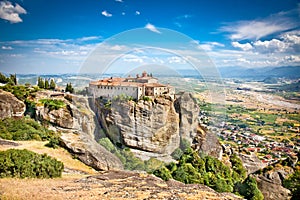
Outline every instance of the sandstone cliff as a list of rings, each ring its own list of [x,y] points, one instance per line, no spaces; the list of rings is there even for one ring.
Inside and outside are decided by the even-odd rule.
[[[261,175],[256,176],[257,184],[258,182],[258,187],[264,195],[264,199],[267,200],[288,199],[292,198],[291,197],[291,191],[287,189],[282,186],[282,182],[287,176],[287,175],[292,173],[293,172],[292,168],[288,167],[280,167],[273,170],[267,172]]]
[[[118,100],[114,101],[110,104],[104,100],[96,99],[92,102],[92,106],[97,114],[100,123],[106,134],[115,144],[130,147],[135,154],[143,159],[147,159],[150,157],[155,157],[167,161],[171,159],[170,155],[175,149],[180,147],[180,143],[186,139],[190,144],[194,144],[195,149],[202,151],[209,155],[219,157],[222,151],[220,144],[214,134],[205,130],[200,127],[198,122],[199,108],[196,102],[190,93],[182,93],[174,100],[168,96],[161,96],[149,101],[141,100],[137,102],[124,100],[122,101]]]
[[[87,99],[83,97],[79,97],[74,95],[75,96],[69,96],[68,100],[62,97],[57,98],[61,100],[67,105],[65,107],[57,109],[58,110],[52,109],[52,110],[45,106],[37,103],[36,110],[36,114],[37,120],[48,123],[51,129],[61,132],[61,139],[62,145],[66,148],[83,162],[88,165],[98,170],[121,169],[123,168],[121,163],[119,159],[114,155],[109,152],[95,141],[94,136],[94,132],[98,130],[96,130],[96,125],[95,116],[93,112],[89,107]],[[38,103],[40,98],[45,98],[46,93],[37,93],[35,101]]]
[[[4,91],[0,89],[0,119],[2,119],[12,117],[19,117],[23,116],[24,113],[26,108],[25,104],[21,101],[17,99],[14,95],[8,92]]]

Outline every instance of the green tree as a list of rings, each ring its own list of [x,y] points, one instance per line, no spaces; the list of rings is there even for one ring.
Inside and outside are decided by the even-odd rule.
[[[50,88],[49,81],[48,79],[45,79],[45,89],[49,89]]]
[[[10,74],[10,79],[13,85],[17,85],[17,81],[16,74]]]
[[[290,190],[291,190],[292,194],[292,200],[300,199],[300,166],[297,166],[294,173],[289,176],[288,178],[283,181],[283,186]]]
[[[0,83],[8,83],[10,79],[5,76],[4,74],[0,73]]]
[[[74,88],[73,88],[71,83],[67,83],[66,87],[65,92],[68,92],[73,93],[74,92]]]
[[[259,189],[258,190],[256,179],[250,176],[249,175],[242,184],[237,184],[236,188],[240,194],[246,198],[246,199],[253,200],[262,200],[264,199],[263,195]]]
[[[232,169],[233,171],[232,175],[234,183],[241,181],[243,181],[247,176],[247,172],[245,168],[244,169],[243,164],[241,160],[237,155],[238,154],[232,154],[230,157],[230,161],[232,165]]]
[[[52,78],[50,81],[50,89],[53,90],[56,88],[56,85],[54,80]]]
[[[164,166],[159,169],[154,171],[153,174],[158,177],[159,177],[164,180],[166,181],[173,178],[172,177],[172,176],[169,170]]]
[[[42,89],[45,88],[45,84],[44,80],[40,77],[38,77],[38,87]]]

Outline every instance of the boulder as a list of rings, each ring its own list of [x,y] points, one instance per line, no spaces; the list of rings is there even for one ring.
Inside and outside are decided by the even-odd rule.
[[[61,145],[67,149],[76,157],[84,163],[98,170],[123,169],[122,163],[118,158],[96,142],[95,135],[98,131],[96,118],[94,113],[89,106],[88,99],[84,97],[80,96],[73,95],[69,95],[67,100],[62,97],[57,98],[65,102],[66,107],[55,110],[50,110],[42,105],[36,107],[36,113],[37,119],[44,122],[48,122],[51,129],[61,132]],[[46,98],[42,95],[38,95],[41,98]],[[37,103],[40,99],[36,99]]]
[[[26,107],[24,103],[16,98],[14,95],[8,92],[4,91],[0,89],[0,119],[8,118],[13,117],[22,117],[26,109]]]
[[[152,101],[140,101],[136,102],[130,101],[117,101],[112,103],[111,110],[107,115],[103,115],[103,110],[98,111],[98,115],[101,116],[101,124],[105,129],[109,137],[115,144],[118,143],[131,148],[153,153],[164,154],[171,154],[175,149],[179,147],[180,140],[178,122],[179,124],[179,117],[174,108],[172,98],[157,97]]]

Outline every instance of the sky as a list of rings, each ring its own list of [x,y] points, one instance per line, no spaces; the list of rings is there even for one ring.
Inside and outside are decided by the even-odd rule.
[[[40,74],[53,73],[74,73],[78,72],[95,49],[102,48],[102,52],[109,52],[112,58],[120,56],[119,51],[130,50],[125,41],[119,41],[125,44],[108,43],[101,45],[112,38],[125,32],[139,28],[143,28],[157,35],[165,34],[162,29],[172,30],[180,35],[185,35],[197,48],[206,53],[216,67],[246,67],[250,68],[261,67],[300,66],[300,0],[274,0],[270,1],[254,0],[212,0],[208,1],[204,0],[88,0],[84,1],[74,0],[0,0],[0,71],[6,73],[36,73]],[[145,64],[148,57],[162,65],[176,63],[183,68],[185,63],[180,59],[180,55],[175,56],[168,54],[163,58],[158,58],[156,53],[150,53],[142,56],[128,53],[122,59],[130,65]],[[133,37],[145,42],[149,38],[132,31]],[[175,42],[176,37],[170,37],[169,41],[165,40],[159,42]],[[189,49],[189,53],[184,55],[192,54],[194,49]],[[174,51],[179,52],[173,44]]]

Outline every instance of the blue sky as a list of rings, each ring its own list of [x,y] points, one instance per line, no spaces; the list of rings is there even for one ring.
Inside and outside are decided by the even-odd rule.
[[[217,67],[227,67],[231,66],[254,67],[300,66],[300,2],[296,0],[274,0],[270,1],[252,0],[235,1],[231,0],[212,0],[208,1],[200,0],[90,0],[83,1],[75,0],[10,0],[0,1],[0,71],[8,73],[57,73],[78,72],[84,62],[95,48],[102,42],[117,34],[136,28],[146,28],[160,35],[159,28],[167,28],[189,36],[197,46],[205,51]],[[115,53],[127,45],[105,45],[108,52],[113,48]],[[137,59],[131,59],[132,62],[141,62],[141,57]]]

